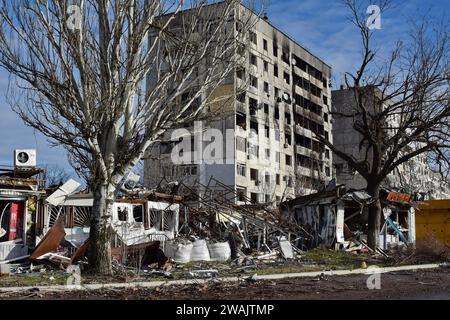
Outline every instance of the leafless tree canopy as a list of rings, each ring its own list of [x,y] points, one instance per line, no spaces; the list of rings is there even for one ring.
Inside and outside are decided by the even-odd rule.
[[[163,131],[196,119],[210,101],[208,97],[231,70],[234,47],[230,44],[235,35],[227,22],[238,1],[227,1],[213,11],[208,9],[204,1],[176,2],[134,0],[126,1],[13,1],[3,0],[1,14],[3,19],[0,36],[1,64],[17,78],[13,86],[21,89],[20,101],[15,100],[15,109],[28,125],[36,128],[57,143],[67,146],[71,155],[71,159],[80,171],[102,175],[117,183],[126,171],[137,162],[149,144],[157,140]],[[154,87],[146,93],[145,82],[147,76],[157,80]],[[176,15],[185,7],[192,7],[191,12],[184,15]],[[81,20],[77,16],[73,4],[79,4]]]
[[[337,155],[345,161],[367,181],[367,191],[378,199],[381,183],[395,168],[420,154],[427,153],[436,160],[438,169],[448,168],[449,160],[448,154],[449,140],[450,108],[449,29],[448,23],[432,23],[428,18],[413,22],[409,36],[396,44],[387,60],[381,58],[378,51],[373,45],[377,30],[368,29],[366,9],[369,4],[378,4],[383,15],[391,6],[392,2],[388,0],[377,1],[370,3],[366,1],[344,0],[345,4],[349,10],[351,22],[356,26],[361,35],[362,51],[362,60],[355,74],[346,73],[346,84],[353,96],[353,101],[339,111],[334,110],[333,116],[352,119],[353,129],[360,135],[359,150],[364,159],[358,159],[335,146],[323,138],[319,138]],[[379,200],[373,203],[369,216],[369,245],[374,248],[379,228],[381,210]]]
[[[335,116],[354,118],[354,129],[363,137],[360,143],[360,151],[366,155],[364,161],[359,162],[338,150],[333,150],[337,155],[345,160],[367,180],[382,179],[401,164],[422,153],[432,152],[440,168],[448,168],[449,159],[448,155],[450,113],[450,100],[449,81],[450,77],[449,60],[450,45],[448,24],[431,24],[426,19],[413,24],[408,38],[398,42],[387,61],[380,62],[377,55],[378,51],[372,47],[372,40],[377,31],[367,28],[365,11],[361,9],[365,4],[350,0],[346,2],[352,14],[352,21],[360,30],[363,47],[363,60],[356,74],[346,73],[346,85],[354,91],[355,106]],[[383,13],[391,5],[391,1],[380,1],[379,5]]]
[[[85,176],[88,184],[94,190],[94,212],[91,227],[91,240],[97,241],[96,232],[109,224],[112,200],[122,179],[142,157],[146,149],[158,140],[166,130],[189,124],[194,120],[218,113],[216,89],[223,83],[234,69],[236,48],[234,40],[236,36],[235,19],[241,20],[240,28],[243,34],[251,23],[238,9],[239,0],[214,1],[192,0],[188,1],[140,0],[0,0],[0,63],[12,76],[11,88],[15,89],[13,102],[14,109],[26,123],[67,149],[72,163],[79,173]],[[105,259],[109,259],[108,247],[100,248]]]
[[[45,186],[48,187],[54,186],[58,186],[66,182],[70,177],[70,175],[64,168],[57,165],[46,165],[44,169],[45,169]]]

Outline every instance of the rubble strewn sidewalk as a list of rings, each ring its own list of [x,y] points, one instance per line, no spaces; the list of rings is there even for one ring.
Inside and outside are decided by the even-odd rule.
[[[83,286],[82,290],[69,290],[63,286],[42,287],[38,288],[34,287],[4,288],[0,289],[0,298],[5,299],[13,298],[36,299],[81,299],[85,298],[106,299],[235,299],[275,299],[279,298],[288,299],[292,298],[313,299],[324,297],[336,299],[348,298],[355,299],[373,298],[378,294],[385,294],[385,291],[368,290],[366,285],[367,275],[367,270],[363,269],[352,270],[313,272],[298,274],[283,274],[275,275],[225,278],[197,279],[189,279],[173,281],[162,281],[131,283],[90,284]],[[401,287],[405,286],[408,290],[415,288],[414,295],[419,291],[434,289],[434,294],[447,295],[447,299],[450,298],[450,270],[446,265],[437,271],[440,265],[407,266],[381,269],[383,280],[383,290],[387,289],[393,299],[407,298],[401,294]],[[391,280],[395,278],[395,286],[393,289]],[[341,296],[331,294],[337,290]],[[259,295],[252,295],[248,292],[257,293]],[[388,296],[379,295],[380,299]],[[404,281],[406,275],[409,282]],[[441,282],[448,284],[443,287]],[[397,279],[402,279],[401,283]],[[280,287],[285,289],[280,291]]]

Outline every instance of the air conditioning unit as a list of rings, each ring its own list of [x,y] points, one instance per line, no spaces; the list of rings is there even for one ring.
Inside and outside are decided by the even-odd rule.
[[[289,148],[289,146],[286,142],[284,145],[284,148]]]
[[[36,150],[32,149],[18,149],[14,151],[14,166],[17,167],[23,168],[36,167]]]

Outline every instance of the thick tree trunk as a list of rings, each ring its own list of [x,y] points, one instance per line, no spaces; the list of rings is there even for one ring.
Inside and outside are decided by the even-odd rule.
[[[371,197],[376,200],[369,205],[368,223],[368,227],[367,242],[369,247],[375,250],[378,246],[380,227],[381,212],[380,191],[380,185],[378,184],[370,185],[369,183],[367,191]]]
[[[113,186],[106,184],[102,184],[93,191],[94,201],[91,220],[90,233],[90,243],[88,256],[89,260],[89,270],[92,272],[97,274],[108,275],[112,274],[111,255],[111,248],[112,226],[111,228],[112,215],[113,197],[111,191]]]

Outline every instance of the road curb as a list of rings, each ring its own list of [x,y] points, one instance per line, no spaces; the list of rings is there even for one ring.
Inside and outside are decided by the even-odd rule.
[[[67,286],[62,285],[48,286],[5,287],[0,287],[0,293],[21,292],[33,290],[41,292],[53,292],[79,290],[95,290],[113,288],[133,288],[137,287],[148,288],[153,288],[163,286],[202,284],[212,281],[212,279],[183,279],[181,280],[153,281],[121,283],[91,284]],[[423,265],[416,265],[393,267],[386,267],[374,269],[369,267],[369,269],[339,270],[310,272],[277,274],[256,276],[254,280],[275,280],[291,278],[298,278],[324,276],[337,276],[362,274],[385,273],[403,271],[408,271],[440,268],[443,264],[425,264]],[[240,277],[227,277],[225,278],[214,278],[215,280],[223,282],[236,282],[244,279]]]

